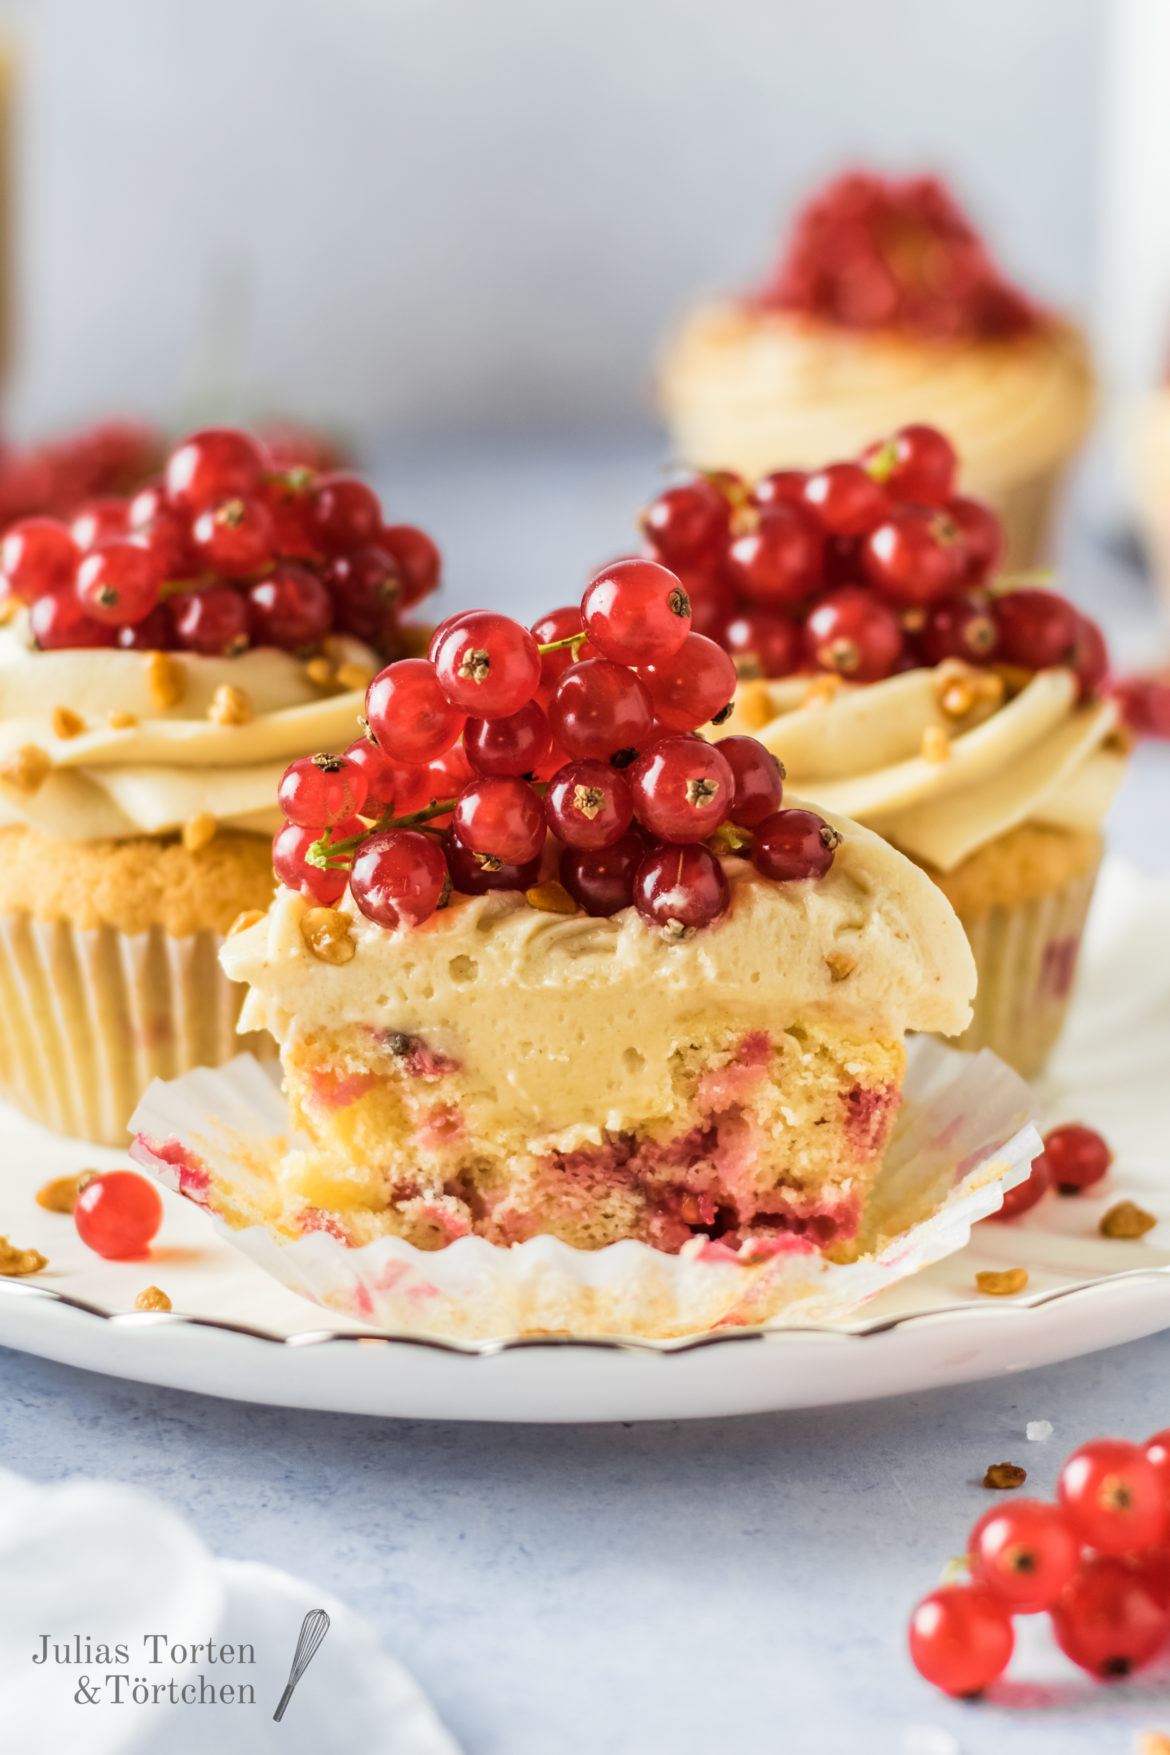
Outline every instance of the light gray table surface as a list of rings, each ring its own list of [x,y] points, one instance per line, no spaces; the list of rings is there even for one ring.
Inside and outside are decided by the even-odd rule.
[[[904,1653],[904,1620],[989,1499],[977,1482],[990,1461],[1024,1461],[1037,1491],[1049,1492],[1064,1452],[1099,1431],[1138,1437],[1170,1422],[1170,1333],[1010,1379],[852,1407],[738,1419],[572,1429],[380,1421],[235,1404],[127,1383],[0,1350],[0,1464],[43,1482],[87,1474],[137,1483],[184,1511],[216,1553],[278,1564],[334,1592],[365,1616],[420,1681],[469,1755],[710,1755],[734,1748],[787,1755],[1123,1755],[1139,1727],[1170,1729],[1170,1670],[1107,1690],[1087,1682],[1013,1706],[950,1704],[917,1679]],[[387,504],[434,529],[450,554],[450,607],[503,599],[528,612],[572,597],[588,564],[629,547],[630,519],[656,466],[650,442],[548,444],[535,452],[479,446],[384,460]],[[1162,643],[1148,588],[1135,571],[1073,520],[1069,544],[1071,588],[1109,623],[1124,662],[1153,659]],[[1114,845],[1149,870],[1170,873],[1170,748],[1142,750],[1115,814]],[[1052,1440],[1028,1443],[1024,1425],[1050,1420]]]

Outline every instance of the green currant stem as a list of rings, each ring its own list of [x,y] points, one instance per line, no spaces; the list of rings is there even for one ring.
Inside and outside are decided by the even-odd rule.
[[[589,635],[584,631],[571,635],[555,642],[538,645],[538,651],[542,655],[567,648],[578,647],[586,641]]]
[[[454,809],[456,799],[444,800],[433,800],[426,806],[414,812],[397,817],[387,812],[375,822],[371,828],[355,835],[331,843],[325,835],[311,845],[305,857],[307,862],[321,869],[330,870],[349,863],[353,855],[370,835],[392,828],[412,828],[423,824]]]

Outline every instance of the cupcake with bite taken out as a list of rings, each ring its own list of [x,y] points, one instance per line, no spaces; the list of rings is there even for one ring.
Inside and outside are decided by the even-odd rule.
[[[276,464],[257,440],[236,429],[205,429],[172,450],[162,480],[131,498],[106,497],[83,508],[70,526],[44,515],[16,522],[0,548],[5,612],[0,648],[0,1093],[58,1132],[123,1144],[128,1117],[149,1080],[231,1057],[240,997],[217,965],[218,947],[237,916],[263,912],[273,892],[271,835],[281,821],[273,790],[290,759],[349,739],[380,652],[404,649],[400,612],[436,584],[438,555],[421,531],[384,527],[376,495],[356,477]]]
[[[1094,379],[1084,341],[1074,326],[1046,311],[1007,281],[944,185],[931,178],[892,179],[857,171],[834,180],[800,212],[773,276],[754,293],[704,304],[684,319],[667,344],[658,375],[659,396],[680,462],[701,469],[733,469],[752,481],[780,469],[808,469],[827,457],[853,456],[873,433],[923,421],[949,432],[963,458],[967,489],[998,512],[1012,566],[1031,566],[1042,552],[1059,483],[1090,422]]]

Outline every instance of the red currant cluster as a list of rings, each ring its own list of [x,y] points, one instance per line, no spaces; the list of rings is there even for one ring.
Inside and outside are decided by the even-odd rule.
[[[0,529],[18,519],[40,513],[68,519],[87,501],[98,496],[131,494],[156,472],[164,451],[159,435],[149,427],[128,420],[106,422],[28,448],[0,448]]]
[[[871,445],[854,461],[838,461],[811,473],[785,469],[750,485],[729,471],[702,474],[657,496],[639,519],[652,556],[677,573],[692,601],[695,629],[726,647],[743,674],[777,678],[813,669],[863,684],[954,657],[978,666],[995,662],[1032,670],[1065,663],[1077,671],[1084,696],[1098,690],[1108,666],[1101,630],[1056,592],[991,582],[1001,548],[1000,522],[989,508],[956,492],[957,454],[945,436],[929,426],[911,425]]]
[[[933,177],[893,179],[856,171],[839,177],[804,209],[772,281],[757,297],[762,306],[806,313],[843,326],[863,329],[892,328],[929,337],[982,339],[1015,337],[1036,328],[1040,314],[1021,292],[1004,280],[982,242],[945,186]]]
[[[630,905],[673,937],[717,920],[728,906],[729,890],[719,853],[745,853],[764,876],[777,881],[821,877],[831,865],[838,836],[820,817],[804,810],[781,810],[783,769],[756,739],[736,736],[706,743],[695,730],[728,713],[737,676],[724,649],[691,629],[691,603],[677,576],[655,561],[631,557],[594,576],[579,606],[555,609],[529,629],[501,614],[478,610],[454,616],[435,629],[427,656],[391,663],[371,683],[366,701],[367,735],[341,754],[302,758],[286,770],[278,794],[288,822],[274,842],[274,866],[281,882],[325,905],[337,902],[348,886],[361,913],[386,928],[420,923],[440,906],[450,887],[472,896],[496,889],[526,890],[538,883],[549,833],[559,845],[559,882],[587,913],[608,916]]]
[[[428,536],[411,526],[385,526],[377,495],[355,475],[278,466],[261,441],[236,428],[207,428],[183,440],[167,457],[163,478],[131,498],[101,497],[84,506],[69,525],[50,516],[29,517],[10,527],[0,547],[3,595],[28,605],[32,636],[42,649],[113,647],[233,656],[253,645],[275,646],[300,654],[312,654],[331,631],[353,634],[394,655],[406,649],[399,617],[437,587],[440,555]]]
[[[1071,1123],[1054,1128],[1044,1137],[1044,1150],[1033,1162],[1029,1176],[1005,1193],[1001,1207],[991,1218],[999,1221],[1015,1219],[1036,1205],[1048,1190],[1054,1187],[1063,1196],[1075,1196],[1102,1181],[1113,1161],[1112,1151],[1099,1133],[1081,1124]]]
[[[909,1641],[912,1661],[925,1678],[953,1697],[977,1696],[1006,1669],[1014,1647],[1013,1615],[1049,1611],[1058,1645],[1079,1666],[1102,1680],[1120,1678],[1152,1660],[1170,1634],[1170,1430],[1158,1433],[1143,1446],[1118,1439],[1097,1439],[1072,1452],[1060,1471],[1056,1504],[1026,1498],[988,1512],[974,1525],[967,1542],[969,1583],[944,1585],[921,1601],[910,1618]]]

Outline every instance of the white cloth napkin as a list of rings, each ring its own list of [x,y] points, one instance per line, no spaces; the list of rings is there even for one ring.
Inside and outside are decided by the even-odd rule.
[[[74,1482],[41,1488],[0,1470],[0,1723],[4,1748],[50,1755],[233,1755],[316,1755],[343,1747],[369,1755],[459,1755],[458,1748],[407,1671],[381,1648],[372,1630],[343,1604],[296,1578],[266,1565],[216,1560],[180,1516],[138,1489],[108,1483]],[[323,1608],[331,1620],[328,1632],[296,1687],[282,1722],[273,1722],[306,1613]],[[136,1683],[149,1689],[148,1701],[132,1697]],[[240,1659],[253,1661],[224,1662],[228,1646]],[[185,1648],[203,1646],[193,1660]],[[221,1698],[226,1685],[236,1698]]]

